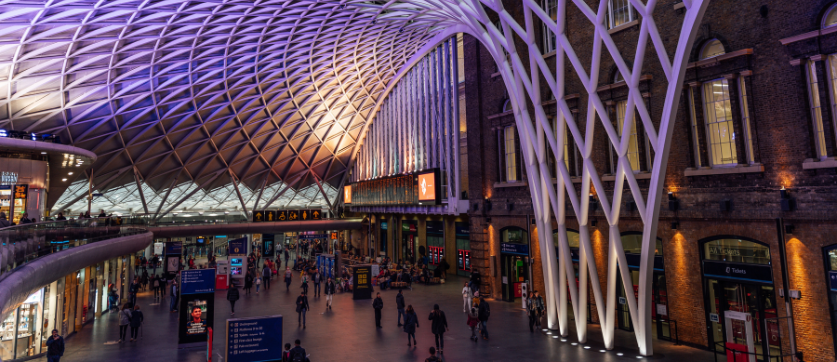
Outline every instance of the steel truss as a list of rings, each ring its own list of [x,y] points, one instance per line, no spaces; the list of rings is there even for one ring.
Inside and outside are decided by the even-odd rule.
[[[586,319],[589,281],[607,349],[614,348],[616,289],[617,273],[621,274],[625,289],[631,290],[629,271],[619,232],[619,217],[623,189],[626,181],[643,222],[642,244],[638,301],[629,293],[626,297],[630,315],[636,327],[635,333],[641,355],[653,355],[651,324],[651,282],[656,231],[673,126],[680,99],[686,64],[699,25],[709,0],[684,0],[685,12],[675,52],[672,57],[662,41],[654,19],[657,0],[629,0],[641,19],[639,38],[630,67],[611,37],[605,24],[609,1],[601,0],[595,10],[582,0],[558,0],[555,20],[534,0],[522,0],[524,23],[519,23],[504,9],[502,0],[445,0],[393,1],[376,4],[362,3],[380,19],[403,23],[405,27],[440,27],[445,29],[436,40],[457,32],[465,32],[477,38],[493,56],[508,90],[522,146],[538,230],[550,230],[553,214],[557,222],[560,252],[557,257],[548,232],[538,232],[544,271],[549,328],[558,328],[562,337],[569,334],[568,312],[571,307],[575,317],[575,327],[580,343],[587,340]],[[604,50],[611,56],[630,90],[624,119],[617,120],[623,131],[620,137],[596,91]],[[588,229],[591,185],[601,191],[598,195],[609,226],[609,244],[606,286],[604,292],[599,282]],[[662,114],[654,120],[646,109],[639,87],[649,38],[668,82]],[[644,196],[634,176],[627,154],[634,114],[638,114],[654,154],[649,191]],[[618,159],[614,191],[610,198],[604,193],[601,178],[592,161],[595,129],[598,123],[602,125]],[[566,20],[567,6],[574,6],[596,27],[585,47],[593,51],[588,73],[568,38]],[[557,161],[563,158],[565,133],[568,129],[581,154],[583,167],[580,191],[574,187],[564,162],[556,162],[557,182],[554,188],[547,158],[550,151]],[[580,79],[588,95],[587,118],[582,123],[575,119],[564,97],[564,78],[573,73]],[[567,279],[574,275],[566,228],[566,199],[578,217],[580,233],[579,286]],[[556,38],[555,74],[550,70],[536,41],[540,26],[536,26],[535,19],[539,19]],[[542,75],[557,102],[559,119],[554,130],[541,104],[540,84]],[[521,61],[520,52],[528,53],[530,61],[528,66]],[[491,20],[490,11],[499,16],[499,28]],[[524,47],[517,47],[515,40],[524,42]],[[572,305],[567,305],[567,291]],[[412,66],[414,59],[404,67]]]

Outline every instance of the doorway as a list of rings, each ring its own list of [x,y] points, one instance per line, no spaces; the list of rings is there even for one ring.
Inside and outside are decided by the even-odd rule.
[[[710,338],[718,352],[723,352],[725,346],[731,348],[732,344],[746,346],[751,342],[755,346],[756,360],[761,361],[768,361],[771,348],[779,349],[781,344],[779,338],[778,330],[768,330],[769,341],[765,341],[764,324],[764,318],[775,318],[777,314],[774,287],[770,285],[760,285],[713,279],[707,279],[707,288],[709,301],[710,327],[711,331]],[[750,316],[751,321],[727,318],[727,311],[745,313]],[[749,329],[746,323],[750,324]]]
[[[529,282],[528,266],[526,264],[527,257],[521,255],[501,254],[502,285],[503,301],[513,302],[518,298],[522,297],[521,292],[521,286]]]

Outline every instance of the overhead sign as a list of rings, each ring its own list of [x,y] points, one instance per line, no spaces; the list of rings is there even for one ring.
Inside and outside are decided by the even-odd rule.
[[[741,263],[731,263],[703,260],[703,270],[704,276],[712,278],[718,278],[739,280],[766,283],[772,283],[772,271],[770,265],[749,264]]]
[[[166,249],[165,251],[167,255],[178,254],[182,254],[182,242],[167,242],[166,245]]]
[[[253,222],[263,222],[264,220],[264,212],[262,211],[255,211],[253,215]]]
[[[276,221],[276,212],[272,210],[265,210],[264,213],[264,220],[267,222],[271,222]]]
[[[185,270],[181,272],[181,294],[189,294],[210,293],[214,292],[215,280],[215,268],[211,269],[199,269]]]
[[[501,253],[507,254],[511,254],[527,256],[529,255],[529,245],[520,244],[506,243],[501,243]]]
[[[437,205],[441,200],[440,174],[438,169],[433,169],[415,174],[395,176],[360,182],[350,185],[348,189],[344,188],[344,192],[351,191],[348,204],[354,206],[391,206],[414,205]]]
[[[333,239],[337,239],[338,237],[338,233],[336,232],[332,232],[331,235],[331,237],[329,238]]]
[[[226,332],[226,362],[274,361],[282,361],[282,331],[283,317],[279,315],[256,317],[227,319]]]
[[[298,239],[324,239],[328,237],[330,235],[326,234],[310,234],[308,235],[298,235]]]
[[[299,211],[297,210],[289,210],[288,213],[288,221],[298,221],[299,219]]]

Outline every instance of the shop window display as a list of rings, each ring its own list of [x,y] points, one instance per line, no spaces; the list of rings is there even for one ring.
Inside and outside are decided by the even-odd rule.
[[[20,306],[7,316],[0,326],[0,359],[5,360],[19,359],[35,355],[41,352],[42,343],[38,343],[41,338],[42,331],[43,307],[43,301],[44,289],[41,289],[27,298]]]

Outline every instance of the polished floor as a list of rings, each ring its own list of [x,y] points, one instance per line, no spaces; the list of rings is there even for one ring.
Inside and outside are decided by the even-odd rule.
[[[418,347],[407,348],[405,332],[396,323],[395,290],[381,292],[384,300],[383,329],[375,328],[374,313],[370,300],[353,300],[350,294],[336,294],[332,311],[325,311],[325,298],[309,298],[312,309],[307,316],[307,329],[298,328],[294,304],[300,290],[298,282],[293,284],[289,293],[285,291],[284,284],[274,283],[270,290],[243,296],[236,306],[236,318],[280,314],[285,315],[283,343],[299,338],[313,361],[424,361],[434,341],[427,315],[437,302],[446,313],[450,331],[445,334],[445,361],[618,361],[637,360],[636,342],[632,334],[617,330],[617,350],[599,353],[602,347],[598,326],[590,324],[588,350],[581,345],[572,345],[573,339],[563,342],[541,332],[529,333],[527,318],[519,303],[491,301],[492,314],[488,326],[491,338],[474,343],[469,339],[470,331],[465,323],[460,292],[464,278],[449,278],[447,284],[430,286],[419,285],[404,291],[406,302],[413,305],[419,315],[420,327],[417,332]],[[118,343],[118,322],[116,314],[108,315],[85,326],[83,330],[69,338],[62,362],[115,361],[206,361],[206,348],[177,349],[177,314],[169,314],[167,298],[162,304],[154,303],[152,293],[141,293],[138,301],[145,315],[142,337],[136,342]],[[710,361],[714,358],[709,352],[664,341],[655,341],[655,360],[674,361]],[[213,361],[224,361],[224,325],[230,311],[225,292],[217,292],[216,297],[216,336],[213,345]]]

